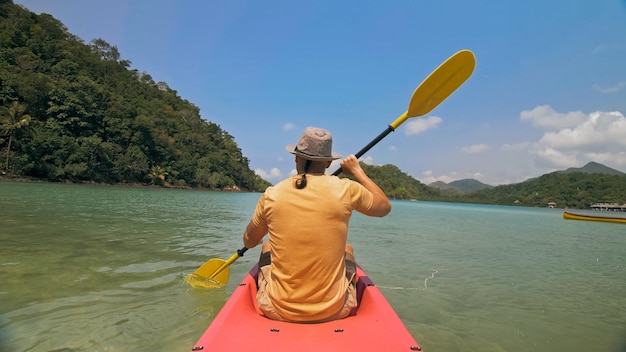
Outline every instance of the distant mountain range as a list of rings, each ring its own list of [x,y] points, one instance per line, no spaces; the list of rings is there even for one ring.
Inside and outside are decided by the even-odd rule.
[[[483,183],[474,179],[463,179],[447,183],[439,181],[429,184],[430,187],[438,188],[445,191],[451,192],[463,193],[470,192],[482,189],[486,189],[493,188],[493,186]]]
[[[430,187],[434,187],[452,194],[457,193],[465,193],[485,189],[490,189],[495,187],[473,179],[463,179],[447,183],[439,181],[429,184]],[[626,174],[596,162],[591,161],[581,168],[569,168],[565,170],[557,171],[555,172],[565,174],[579,172],[579,173],[594,174],[603,174],[625,176]],[[533,178],[523,182],[535,180],[537,178]]]
[[[622,176],[626,175],[626,173],[621,172],[596,162],[591,161],[581,168],[569,168],[565,170],[556,172],[561,173],[568,173],[579,172],[591,174],[597,173],[600,174],[605,174]]]
[[[549,207],[583,209],[588,209],[591,205],[599,202],[625,204],[626,200],[626,174],[597,163],[593,162],[581,168],[571,168],[566,170],[552,172],[519,183],[494,186],[488,185],[473,179],[465,179],[448,183],[436,182],[429,185],[424,184],[402,171],[396,166],[389,164],[381,166],[362,164],[364,170],[381,188],[390,199],[403,200],[412,200],[501,205],[536,207]]]

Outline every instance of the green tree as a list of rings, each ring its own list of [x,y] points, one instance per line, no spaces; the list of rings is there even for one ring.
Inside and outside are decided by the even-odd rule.
[[[146,156],[138,146],[133,145],[128,148],[125,153],[120,155],[115,161],[114,169],[120,180],[127,180],[140,182],[145,179],[145,176],[150,173],[149,162],[148,158]]]
[[[25,126],[28,126],[31,120],[31,116],[25,113],[25,106],[19,103],[14,101],[9,107],[3,106],[0,112],[0,135],[8,137],[8,140],[6,150],[5,169],[8,173],[9,167],[9,162],[11,151],[11,145],[16,131]]]
[[[150,170],[148,177],[153,185],[160,184],[164,182],[166,177],[168,173],[165,169],[160,166],[153,166]]]

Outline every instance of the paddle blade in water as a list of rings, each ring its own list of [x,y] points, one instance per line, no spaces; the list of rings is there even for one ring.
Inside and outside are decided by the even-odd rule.
[[[191,287],[201,289],[206,289],[221,288],[225,286],[222,283],[213,279],[204,277],[192,273],[184,276],[184,279]]]
[[[213,280],[223,286],[228,282],[230,270],[229,263],[221,259],[214,258],[206,262],[193,273],[195,276]]]

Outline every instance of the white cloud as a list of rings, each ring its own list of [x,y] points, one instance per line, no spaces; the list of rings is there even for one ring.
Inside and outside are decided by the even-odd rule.
[[[427,170],[423,172],[422,171],[422,176],[419,181],[427,185],[439,181],[446,183],[448,183],[458,179],[447,175],[443,175],[435,177],[432,170]]]
[[[477,173],[474,173],[473,177],[474,179],[479,180],[485,178],[485,175],[479,172],[475,172]]]
[[[525,110],[520,113],[520,121],[530,121],[534,127],[544,127],[552,129],[559,129],[577,126],[579,124],[583,122],[588,116],[582,112],[578,111],[574,112],[570,112],[565,114],[556,112],[548,105],[536,106],[533,110]]]
[[[554,148],[569,150],[583,150],[586,148],[591,150],[614,151],[622,151],[626,145],[626,119],[620,112],[595,112],[587,116],[585,121],[572,128],[566,128],[556,132],[548,132],[539,140],[539,144]]]
[[[286,123],[283,127],[283,131],[289,131],[294,129],[295,128],[295,124],[293,123]]]
[[[536,160],[537,165],[541,167],[550,168],[556,167],[559,168],[564,168],[573,167],[579,165],[579,162],[575,156],[571,154],[565,153],[555,149],[547,147],[543,149],[536,152],[537,157]]]
[[[269,173],[264,170],[259,168],[255,170],[255,174],[256,174],[260,177],[266,180],[278,179],[282,179],[282,174],[278,168],[272,168]]]
[[[612,163],[619,166],[626,167],[626,152],[620,152],[616,153],[587,153],[586,156],[591,160],[595,161],[599,163]]]
[[[587,115],[575,125],[564,127],[556,131],[546,132],[528,152],[536,156],[535,162],[538,166],[558,168],[580,166],[586,162],[593,161],[615,165],[626,165],[625,151],[626,147],[626,119],[621,112],[601,112],[597,111]],[[552,111],[551,116],[566,116],[579,115],[579,112],[564,114],[554,112],[551,108],[547,107],[544,112]],[[539,114],[534,115],[539,118]],[[533,111],[538,112],[537,108]]]
[[[427,118],[419,118],[409,122],[406,124],[405,133],[407,135],[413,135],[421,133],[427,130],[435,127],[442,122],[441,117],[431,116]]]
[[[438,160],[435,166],[428,166],[428,171],[417,169],[409,172],[415,173],[420,181],[427,184],[437,181],[449,182],[466,178],[473,178],[490,185],[500,185],[521,182],[547,173],[572,167],[581,167],[592,160],[622,171],[626,169],[626,119],[622,112],[608,112],[598,111],[590,113],[576,112],[557,112],[547,105],[538,107],[520,113],[520,120],[531,123],[535,130],[534,136],[519,140],[520,136],[514,129],[510,129],[509,142],[500,144],[499,148],[494,148],[485,142],[486,147],[479,144],[458,149],[459,152]],[[464,154],[483,151],[479,154]]]
[[[466,146],[461,148],[462,152],[469,154],[477,154],[482,153],[488,150],[488,146],[485,144],[475,144],[470,146]]]
[[[614,93],[619,91],[626,87],[626,82],[618,82],[616,85],[608,87],[602,87],[598,84],[594,84],[593,89],[602,93]]]
[[[522,143],[510,144],[503,144],[500,148],[500,150],[505,151],[521,151],[526,150],[530,147],[532,143],[528,142],[520,142]]]
[[[397,149],[398,148],[394,145],[392,145],[388,147],[388,150],[392,151],[396,151]]]
[[[374,157],[368,156],[360,158],[360,161],[368,165],[374,165],[373,158]]]

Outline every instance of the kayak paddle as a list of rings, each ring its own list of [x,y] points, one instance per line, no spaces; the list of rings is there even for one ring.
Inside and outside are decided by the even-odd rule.
[[[448,97],[470,77],[475,67],[475,56],[470,50],[461,50],[450,57],[432,72],[416,89],[413,94],[407,111],[401,115],[393,122],[378,136],[356,154],[354,155],[359,158],[408,119],[424,115],[431,111]],[[225,286],[229,278],[229,266],[246,252],[247,248],[243,247],[227,260],[211,259],[205,263],[192,274],[187,275],[185,279],[193,288],[215,288]],[[332,175],[337,175],[342,172],[340,167]]]
[[[194,288],[217,288],[224,287],[228,281],[230,272],[229,266],[244,254],[249,248],[244,247],[236,251],[229,259],[225,261],[221,259],[213,258],[206,262],[194,272],[185,276],[185,280]]]
[[[471,75],[475,67],[475,58],[473,53],[469,50],[461,50],[450,57],[432,72],[416,89],[413,94],[407,111],[401,115],[393,122],[379,135],[355,155],[357,159],[359,158],[408,119],[424,115],[431,111],[441,103],[466,81]],[[332,175],[339,175],[343,169],[339,168]]]

